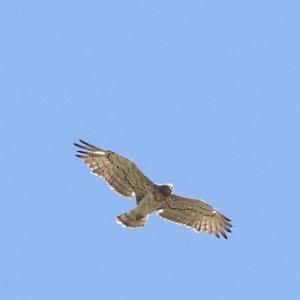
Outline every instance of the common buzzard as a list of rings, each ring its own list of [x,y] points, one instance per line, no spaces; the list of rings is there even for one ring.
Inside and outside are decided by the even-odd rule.
[[[124,157],[111,151],[99,148],[80,139],[80,144],[74,143],[74,145],[81,149],[77,151],[76,156],[82,160],[90,168],[92,173],[101,177],[107,182],[109,186],[120,194],[126,197],[136,197],[137,207],[124,214],[117,216],[117,222],[126,227],[142,227],[146,222],[149,214],[156,211],[159,216],[172,222],[192,228],[197,232],[201,231],[212,234],[219,238],[220,234],[227,239],[226,231],[231,232],[230,227],[232,227],[230,219],[218,212],[210,205],[200,200],[192,199],[176,195],[172,193],[173,186],[168,184],[162,185],[158,185],[154,183],[142,173],[135,163]]]

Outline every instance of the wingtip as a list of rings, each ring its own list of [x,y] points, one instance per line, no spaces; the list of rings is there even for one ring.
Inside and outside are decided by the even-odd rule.
[[[86,155],[89,155],[90,153],[86,151],[82,150],[77,150],[77,154],[78,153]]]
[[[222,214],[222,216],[226,221],[231,222],[231,219],[230,219]]]
[[[222,236],[227,240],[228,238],[226,234],[226,233],[221,231]]]
[[[73,142],[73,145],[77,147],[80,147],[81,145],[75,142]]]
[[[75,143],[77,147],[79,147],[87,150],[94,151],[100,151],[104,153],[105,153],[105,150],[87,142],[81,139],[79,139],[79,140],[81,144],[82,145],[78,144]]]
[[[84,145],[89,147],[93,147],[98,148],[96,146],[89,143],[81,139],[79,139],[80,143],[84,144]]]

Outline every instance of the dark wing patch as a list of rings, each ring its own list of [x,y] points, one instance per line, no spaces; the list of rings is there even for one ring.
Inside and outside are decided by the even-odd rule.
[[[143,174],[134,163],[126,158],[111,151],[105,150],[81,140],[80,139],[81,144],[74,143],[74,145],[83,150],[78,150],[76,156],[85,162],[93,174],[100,176],[109,184],[109,186],[125,197],[137,197],[137,199],[142,198],[147,192],[153,188],[154,183]]]
[[[190,199],[183,197],[175,195],[171,195],[166,201],[166,207],[159,211],[158,212],[159,216],[172,222],[186,226],[191,228],[200,233],[200,231],[212,234],[219,238],[221,234],[226,240],[227,238],[226,231],[231,232],[230,228],[232,227],[230,219],[224,216],[215,210],[208,204],[200,200]]]

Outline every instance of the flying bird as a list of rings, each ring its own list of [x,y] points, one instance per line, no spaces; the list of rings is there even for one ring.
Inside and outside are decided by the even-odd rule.
[[[73,143],[78,148],[76,156],[84,162],[90,169],[93,174],[102,177],[110,187],[123,196],[136,199],[137,207],[127,212],[116,217],[116,222],[126,227],[136,228],[144,226],[149,215],[154,212],[164,219],[191,228],[197,232],[205,232],[214,235],[219,238],[221,234],[227,240],[226,232],[231,232],[231,220],[224,216],[202,200],[192,199],[173,194],[173,186],[169,184],[157,185],[144,175],[134,162],[116,153],[109,150],[105,150],[81,140],[80,143]]]

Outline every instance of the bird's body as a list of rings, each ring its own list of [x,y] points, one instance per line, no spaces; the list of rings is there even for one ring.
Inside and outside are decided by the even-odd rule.
[[[148,215],[155,211],[158,211],[165,208],[167,204],[168,199],[171,193],[171,189],[168,185],[157,186],[159,185],[154,185],[152,190],[149,191],[138,204],[136,208],[127,213],[117,217],[117,222],[124,226],[131,227],[140,227],[144,225],[147,219]]]
[[[81,144],[74,144],[81,149],[76,156],[84,161],[88,166],[93,174],[100,176],[115,190],[120,194],[126,197],[135,197],[137,204],[136,208],[128,212],[117,217],[117,222],[126,227],[143,227],[150,213],[155,212],[161,217],[170,221],[192,228],[198,232],[202,231],[214,234],[218,237],[221,235],[227,239],[226,231],[231,233],[230,226],[231,228],[230,220],[215,210],[208,204],[201,200],[192,199],[172,194],[172,185],[157,185],[144,175],[134,163],[126,158],[111,151],[102,149],[80,140]]]

